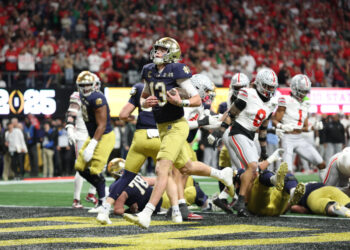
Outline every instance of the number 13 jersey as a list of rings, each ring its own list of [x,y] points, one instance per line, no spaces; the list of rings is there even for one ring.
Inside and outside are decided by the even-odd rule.
[[[243,134],[252,140],[254,139],[254,135],[256,131],[261,125],[263,121],[269,118],[275,107],[271,101],[263,102],[254,88],[242,88],[239,92],[237,98],[242,100],[246,102],[245,108],[240,112],[236,118],[233,126],[231,130],[230,135],[239,134]]]
[[[158,105],[152,109],[157,123],[161,123],[173,121],[179,119],[184,116],[184,112],[183,107],[176,106],[169,103],[166,99],[167,95],[166,91],[168,91],[173,88],[179,87],[176,80],[181,79],[186,79],[192,76],[190,69],[185,64],[179,63],[171,63],[167,64],[163,70],[159,72],[155,64],[151,63],[144,66],[141,75],[143,80],[145,80],[150,90],[151,94],[157,97],[159,101]]]
[[[302,129],[304,124],[305,119],[307,118],[308,112],[308,104],[304,102],[301,103],[291,96],[281,96],[278,100],[278,106],[281,106],[286,108],[285,112],[281,121],[281,123],[285,124],[289,124],[295,129]]]

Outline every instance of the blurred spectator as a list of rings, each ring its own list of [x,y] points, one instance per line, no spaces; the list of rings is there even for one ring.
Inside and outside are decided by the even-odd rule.
[[[56,59],[54,58],[51,65],[49,73],[49,78],[46,84],[45,83],[45,88],[49,88],[51,85],[52,84],[59,85],[61,84],[62,72],[61,68],[58,63]]]
[[[88,57],[89,71],[96,73],[100,71],[100,67],[104,61],[104,60],[100,55],[100,54],[95,47],[93,48],[91,53]]]
[[[14,173],[12,169],[11,168],[11,156],[9,152],[8,143],[6,142],[8,137],[10,127],[12,126],[11,130],[12,128],[13,130],[13,125],[11,125],[11,122],[8,122],[6,128],[5,132],[4,130],[5,149],[6,151],[4,155],[4,166],[2,175],[2,179],[5,181],[10,180],[8,179],[14,178]]]
[[[89,66],[88,60],[87,59],[86,52],[84,51],[77,53],[74,59],[74,69],[75,71],[80,73],[81,71],[88,70]]]
[[[27,149],[24,137],[24,135],[22,131],[18,126],[19,126],[17,118],[13,118],[8,126],[8,132],[6,135],[5,139],[5,143],[8,148],[9,153],[11,158],[11,168],[14,173],[15,177],[15,179],[22,179],[24,176],[24,154],[27,153]]]
[[[5,132],[2,126],[2,122],[0,122],[0,175],[1,177],[4,171],[4,156],[6,153],[7,149],[5,143]]]
[[[30,48],[23,48],[19,55],[18,56],[18,68],[20,72],[21,77],[25,78],[25,82],[26,88],[34,88],[35,86],[33,78],[33,74],[35,70],[35,59],[32,53]]]
[[[113,121],[114,128],[113,129],[115,133],[115,143],[114,148],[111,153],[109,159],[118,158],[123,157],[122,153],[123,154],[122,150],[124,143],[125,145],[124,138],[125,140],[124,135],[125,129],[124,125],[125,125],[124,121],[118,118]]]
[[[71,173],[70,165],[71,159],[71,155],[70,147],[68,141],[68,137],[67,132],[60,119],[56,119],[56,124],[58,131],[58,136],[57,147],[56,147],[58,155],[57,159],[58,159],[59,170],[57,171],[57,175],[60,176],[65,176]]]
[[[54,164],[53,160],[54,154],[54,145],[55,147],[54,140],[54,132],[49,122],[45,122],[43,126],[44,130],[44,137],[42,138],[43,154],[43,177],[53,177],[54,171]]]
[[[31,176],[33,177],[37,177],[38,175],[38,161],[37,142],[37,131],[36,127],[32,124],[31,119],[27,116],[24,121],[24,132],[26,135],[26,141],[30,163],[31,169]]]
[[[124,146],[124,152],[123,158],[125,159],[131,145],[135,130],[136,130],[136,124],[137,120],[135,119],[131,121],[130,121],[125,124],[125,130],[123,134],[124,139],[122,139],[124,143],[123,148]]]
[[[64,60],[65,84],[73,84],[74,72],[73,66],[74,62],[72,57],[71,56],[69,52],[66,52]]]
[[[341,151],[345,146],[345,132],[344,127],[340,122],[338,113],[333,115],[334,116],[330,116],[330,120],[326,126],[325,128],[326,140],[327,144],[326,153],[326,161],[327,163],[331,156]]]

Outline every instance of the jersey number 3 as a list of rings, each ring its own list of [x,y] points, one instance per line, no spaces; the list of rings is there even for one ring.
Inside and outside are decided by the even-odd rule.
[[[263,123],[262,122],[266,117],[266,111],[263,109],[259,109],[254,119],[253,124],[256,127],[261,127],[259,126]]]

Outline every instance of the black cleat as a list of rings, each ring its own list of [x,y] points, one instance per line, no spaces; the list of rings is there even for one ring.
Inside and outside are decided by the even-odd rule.
[[[233,212],[231,208],[229,207],[227,199],[223,199],[217,198],[213,200],[213,203],[218,207],[222,209],[225,213],[229,214],[233,214]]]
[[[179,207],[183,220],[188,220],[189,211],[187,205],[188,204],[182,203],[178,205],[180,206]]]
[[[250,213],[246,207],[245,207],[243,209],[242,207],[239,211],[238,210],[237,217],[253,217],[253,214]]]

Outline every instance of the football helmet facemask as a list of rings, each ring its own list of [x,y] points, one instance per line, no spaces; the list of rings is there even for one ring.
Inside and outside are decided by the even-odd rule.
[[[273,96],[278,85],[278,79],[276,73],[271,69],[265,68],[260,70],[257,74],[255,82],[256,88],[259,93],[268,99],[269,99]]]
[[[92,73],[93,77],[94,75],[96,85],[95,86],[95,90],[100,90],[101,84],[101,80],[100,79],[96,74]]]
[[[167,63],[175,63],[179,61],[181,56],[181,51],[180,47],[178,43],[175,39],[169,37],[165,37],[156,41],[150,53],[150,59],[157,65]],[[162,58],[156,57],[156,52],[159,47],[164,48],[168,51],[163,55],[163,57]]]
[[[82,71],[78,76],[76,82],[78,91],[84,96],[88,96],[93,92],[96,90],[96,80],[94,74],[88,71]]]
[[[197,90],[201,98],[203,103],[210,104],[211,104],[214,99],[216,95],[215,90],[215,85],[206,75],[200,74],[194,74],[190,79],[192,84]]]
[[[307,75],[300,74],[296,74],[291,80],[291,90],[292,94],[299,102],[303,101],[303,98],[310,92],[311,88],[311,82]]]
[[[230,93],[231,91],[236,98],[240,89],[249,86],[250,81],[248,77],[248,76],[243,73],[237,73],[232,77],[230,85]]]
[[[125,160],[121,158],[113,158],[108,164],[107,169],[108,171],[111,175],[113,177],[116,179],[120,178],[124,171],[125,165]]]

